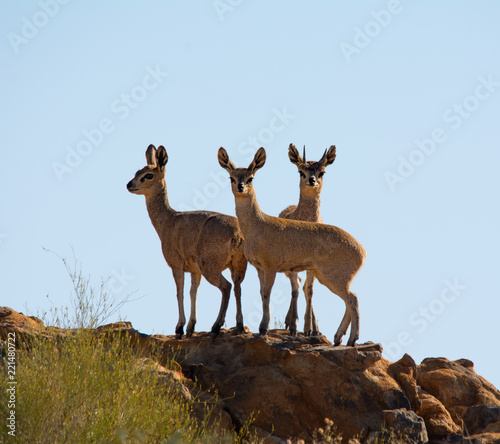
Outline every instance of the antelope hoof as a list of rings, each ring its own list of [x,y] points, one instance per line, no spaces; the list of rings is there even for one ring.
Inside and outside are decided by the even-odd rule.
[[[245,331],[244,330],[243,322],[238,322],[236,326],[236,332],[237,334],[241,334]]]
[[[348,342],[347,341],[347,346],[349,346],[354,347],[355,345],[356,339],[351,340],[350,338]]]
[[[268,329],[264,327],[260,327],[259,329],[259,333],[262,337],[263,336],[267,335]]]
[[[319,331],[313,331],[311,334],[311,335],[316,337],[319,336],[320,336],[320,335]]]
[[[186,337],[192,337],[193,334],[195,329],[195,325],[194,323],[192,324],[188,324],[186,331]]]
[[[295,329],[290,329],[290,335],[293,336],[297,336],[297,330]]]
[[[221,327],[218,323],[217,323],[213,325],[211,332],[211,338],[214,339],[219,335]]]
[[[178,326],[175,331],[176,335],[176,339],[181,339],[184,334],[184,331],[183,326]]]

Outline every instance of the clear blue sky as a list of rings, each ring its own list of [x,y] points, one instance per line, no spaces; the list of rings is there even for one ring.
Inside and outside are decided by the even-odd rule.
[[[369,256],[353,287],[360,300],[361,341],[382,342],[388,359],[396,360],[406,351],[419,362],[426,357],[470,358],[478,372],[500,388],[500,357],[496,351],[500,308],[498,284],[499,248],[500,78],[499,29],[500,3],[492,1],[293,1],[285,2],[220,0],[203,2],[157,1],[11,1],[0,3],[1,115],[0,275],[1,304],[33,313],[69,303],[71,285],[62,264],[42,246],[70,259],[72,248],[97,287],[102,276],[119,299],[130,293],[141,298],[125,306],[120,314],[142,332],[173,334],[177,318],[174,282],[145,209],[144,197],[127,193],[125,185],[145,163],[144,151],[149,144],[164,145],[170,155],[166,173],[170,202],[177,209],[203,208],[234,215],[234,202],[226,172],[217,165],[217,148],[224,146],[237,166],[247,166],[257,146],[264,146],[269,154],[266,166],[256,174],[255,185],[261,209],[273,216],[297,201],[299,175],[287,156],[288,144],[306,145],[309,159],[319,158],[329,145],[337,145],[337,158],[325,175],[322,199],[322,219],[349,232],[363,244]],[[316,284],[314,303],[321,331],[331,340],[345,310],[342,300]],[[244,323],[257,332],[261,311],[257,272],[250,267],[243,285]],[[200,287],[197,331],[209,329],[217,316],[221,293],[204,281]],[[283,322],[290,299],[289,283],[280,277],[274,286],[271,317]],[[236,324],[233,299],[226,319],[228,327]],[[303,325],[304,302],[301,294],[299,328]]]

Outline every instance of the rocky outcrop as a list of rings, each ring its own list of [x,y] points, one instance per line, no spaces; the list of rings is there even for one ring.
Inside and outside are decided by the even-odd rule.
[[[204,391],[203,395],[217,400],[217,409],[228,427],[238,428],[254,414],[253,430],[269,442],[284,442],[288,440],[311,442],[316,431],[332,421],[345,442],[360,443],[391,442],[409,443],[440,442],[460,442],[500,443],[500,391],[474,372],[472,362],[467,360],[450,361],[444,358],[427,358],[418,366],[408,354],[394,364],[383,358],[380,344],[368,343],[354,347],[334,346],[324,337],[287,336],[286,331],[273,330],[264,338],[246,331],[238,336],[234,330],[223,330],[218,338],[211,340],[209,333],[197,333],[191,338],[177,340],[174,336],[144,335],[133,329],[130,323],[118,323],[99,328],[97,333],[129,335],[140,359],[146,359],[152,349],[161,350],[159,366],[165,374],[166,381],[177,384],[188,395],[195,383]],[[28,318],[10,309],[0,309],[0,336],[4,340],[8,331],[18,331],[24,334],[40,334],[45,330],[39,320]],[[167,371],[161,366],[172,360],[178,363],[175,369]]]
[[[27,335],[35,334],[43,330],[44,326],[41,320],[33,316],[26,316],[13,310],[8,307],[0,307],[0,339],[5,340],[8,332],[15,332],[18,337],[22,338]]]
[[[365,442],[367,444],[375,444],[395,441],[409,443],[427,443],[429,440],[424,420],[411,410],[401,409],[384,411],[383,417],[385,430],[374,432],[370,432]]]
[[[500,405],[500,399],[498,392],[494,386],[474,372],[472,362],[466,359],[462,359],[455,361],[450,361],[444,358],[429,358],[424,360],[418,368],[417,377],[416,379],[419,386],[428,393],[441,401],[450,414],[452,418],[458,425],[462,426],[462,419],[468,408],[475,405]]]
[[[468,408],[463,418],[463,428],[468,436],[472,436],[480,434],[481,436],[500,434],[500,406],[475,405]]]

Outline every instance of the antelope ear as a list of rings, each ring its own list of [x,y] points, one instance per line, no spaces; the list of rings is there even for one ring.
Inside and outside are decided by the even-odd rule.
[[[161,145],[157,148],[156,155],[157,164],[160,169],[164,169],[164,168],[168,161],[168,155],[165,148]]]
[[[325,150],[325,152],[319,162],[321,164],[326,167],[334,162],[336,157],[336,148],[335,146],[331,146],[328,150]]]
[[[230,173],[236,168],[235,166],[229,158],[227,153],[225,149],[222,146],[218,151],[218,160],[221,167],[225,169]]]
[[[157,166],[156,157],[156,148],[152,144],[147,148],[146,153],[146,155],[147,165],[150,166],[154,168]]]
[[[253,160],[247,169],[253,172],[257,171],[259,169],[264,166],[266,159],[266,154],[265,150],[262,146],[257,152],[255,155]]]
[[[297,149],[294,144],[290,144],[289,147],[288,154],[290,161],[294,164],[298,166],[304,162],[303,158],[300,155]]]

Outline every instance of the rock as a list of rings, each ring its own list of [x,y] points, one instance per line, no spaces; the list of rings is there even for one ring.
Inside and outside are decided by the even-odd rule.
[[[0,338],[4,340],[7,338],[9,332],[15,333],[16,339],[16,346],[18,346],[24,341],[32,335],[44,330],[43,322],[39,319],[33,316],[29,317],[15,311],[7,307],[0,307]]]
[[[194,390],[201,401],[205,400],[215,406],[214,415],[222,419],[222,426],[229,429],[238,429],[249,421],[253,414],[254,420],[250,428],[254,435],[269,443],[309,443],[328,430],[330,442],[338,442],[341,434],[344,443],[361,444],[380,442],[423,443],[500,443],[500,423],[496,409],[500,404],[500,391],[474,372],[472,362],[467,360],[450,361],[444,358],[427,358],[418,367],[408,354],[394,364],[383,358],[381,345],[372,343],[361,344],[354,347],[334,346],[324,337],[289,336],[284,330],[273,330],[263,338],[246,330],[238,335],[234,329],[221,331],[221,335],[212,341],[209,333],[195,333],[191,338],[177,339],[173,336],[141,334],[128,322],[120,322],[96,328],[95,334],[111,339],[117,335],[127,335],[140,366],[153,356],[152,350],[160,351],[160,358],[153,370],[159,373],[165,384],[172,385],[188,400]],[[62,341],[71,332],[44,326],[42,322],[5,307],[0,309],[0,341],[5,340],[11,330],[21,337],[32,335],[56,335]],[[463,423],[472,436],[462,437]],[[332,428],[336,428],[337,438],[330,438]],[[21,340],[15,344],[21,346]]]
[[[98,332],[102,332],[104,331],[111,330],[124,329],[122,330],[132,329],[132,322],[121,321],[120,322],[110,323],[112,324],[107,324],[102,326],[98,326],[95,330]]]
[[[417,370],[415,361],[406,353],[400,360],[388,366],[388,373],[398,382],[403,391],[406,395],[411,406],[415,411],[419,409],[421,404],[419,397],[416,381],[416,374]]]
[[[490,433],[496,432],[500,433],[500,406],[476,405],[468,408],[463,418],[464,432],[469,436],[475,435],[486,431],[487,427]]]
[[[500,434],[500,423],[498,420],[497,422],[489,424],[484,430],[484,433],[496,434]]]
[[[468,360],[463,359],[455,361],[450,361],[444,358],[426,358],[417,369],[417,382],[420,387],[439,400],[450,414],[454,422],[461,428],[464,415],[469,407],[475,405],[500,405],[500,393],[494,386],[474,372],[472,362]]]
[[[437,441],[430,441],[430,444],[500,444],[500,433],[495,434],[489,433],[485,433],[483,434],[475,435],[471,437],[455,436],[445,439]]]
[[[424,420],[429,435],[433,437],[442,437],[456,435],[460,434],[461,430],[458,426],[452,419],[449,413],[441,402],[436,398],[426,392],[420,387],[418,387],[419,397],[421,404],[417,412]]]
[[[478,444],[499,444],[500,442],[500,433],[484,433],[476,435],[475,435],[469,438],[465,438],[464,440],[464,444],[471,444],[469,443]]]
[[[13,310],[8,307],[0,307],[0,318],[3,318],[8,316],[13,313],[12,312]]]
[[[324,339],[319,345],[304,336],[294,341],[272,332],[264,338],[248,333],[237,337],[224,332],[214,343],[209,337],[194,336],[191,340],[175,341],[167,339],[163,347],[180,346],[183,352],[182,364],[184,373],[196,379],[204,389],[215,387],[235,420],[243,423],[248,417],[249,412],[259,412],[254,425],[265,430],[274,430],[273,434],[284,439],[292,437],[311,441],[314,430],[325,426],[325,417],[331,418],[346,439],[371,430],[381,430],[383,425],[383,411],[405,407],[410,408],[409,402],[395,380],[387,374],[387,368],[390,363],[382,358],[380,345],[368,344],[351,347],[334,347]]]
[[[396,410],[387,410],[383,412],[384,424],[385,431],[389,432],[390,436],[394,437],[398,443],[419,444],[428,442],[428,437],[426,427],[423,419],[416,414],[415,412],[404,409],[398,409]]]

